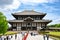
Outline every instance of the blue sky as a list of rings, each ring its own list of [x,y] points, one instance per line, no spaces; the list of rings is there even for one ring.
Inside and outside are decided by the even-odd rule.
[[[33,10],[39,12],[47,13],[47,14],[44,18],[44,19],[48,19],[53,21],[49,24],[53,24],[60,23],[60,0],[0,0],[0,12],[3,12],[4,14],[7,18],[7,20],[13,20],[14,18],[11,14],[11,13],[20,12],[24,10]]]

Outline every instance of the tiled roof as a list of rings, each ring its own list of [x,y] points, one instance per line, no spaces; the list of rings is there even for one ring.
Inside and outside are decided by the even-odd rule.
[[[37,12],[33,10],[24,10],[24,11],[12,14],[13,15],[46,15],[46,13],[43,13]]]
[[[33,22],[34,19],[30,17],[28,17],[24,19],[25,21],[28,20],[32,20]]]
[[[50,20],[35,20],[32,22],[48,22],[48,23],[52,21]],[[24,20],[9,20],[11,21],[7,21],[10,22],[24,22]]]

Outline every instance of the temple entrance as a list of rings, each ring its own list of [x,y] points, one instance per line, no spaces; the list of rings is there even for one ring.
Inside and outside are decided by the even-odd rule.
[[[32,30],[31,27],[21,27],[21,30]]]
[[[31,30],[31,27],[27,27],[27,30]]]
[[[37,27],[32,27],[32,30],[37,30]]]
[[[26,22],[22,24],[23,26],[22,25],[21,30],[28,30],[26,31],[31,30],[37,30],[36,24],[31,24],[33,23],[29,21],[27,22]]]
[[[36,26],[32,26],[32,24],[33,23],[29,22],[25,24],[27,26],[23,26],[22,25],[21,30],[37,30],[37,27]]]
[[[21,27],[21,30],[26,30],[26,27]]]
[[[21,27],[21,30],[37,30],[37,27]]]

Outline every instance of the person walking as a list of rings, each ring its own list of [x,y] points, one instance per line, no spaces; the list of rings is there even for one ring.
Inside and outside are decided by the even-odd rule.
[[[49,35],[47,33],[46,36],[47,40],[49,40]]]

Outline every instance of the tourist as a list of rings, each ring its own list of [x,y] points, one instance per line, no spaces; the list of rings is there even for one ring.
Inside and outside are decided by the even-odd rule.
[[[49,40],[49,37],[47,33],[46,36],[47,40]]]
[[[43,35],[43,39],[45,40],[46,36],[47,35]]]
[[[31,33],[31,37],[33,35],[32,31]]]

